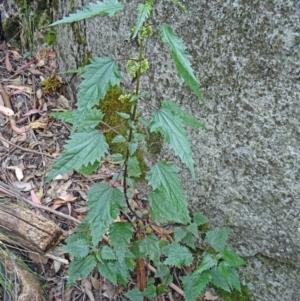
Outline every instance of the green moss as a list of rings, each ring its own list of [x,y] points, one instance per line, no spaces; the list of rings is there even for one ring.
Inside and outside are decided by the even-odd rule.
[[[45,42],[50,46],[54,45],[56,42],[56,30],[54,28],[50,28],[52,29],[45,35]]]
[[[85,38],[80,32],[79,26],[78,23],[74,22],[75,23],[71,23],[71,27],[73,31],[73,33],[75,37],[75,39],[78,45],[82,45],[84,47],[88,46],[87,45],[86,39]]]
[[[241,292],[236,291],[238,290],[234,290],[231,292],[227,292],[219,288],[215,287],[214,288],[215,290],[218,294],[220,296],[226,301],[251,301],[252,299],[251,294],[247,286],[243,285],[242,287],[241,285]]]
[[[14,15],[7,18],[6,19],[3,25],[3,29],[6,39],[13,45],[17,47],[19,47],[21,44],[20,31],[20,24],[21,20],[20,20],[19,16],[12,16]]]
[[[82,63],[81,65],[82,67],[87,65],[90,64],[90,59],[93,57],[91,52],[88,52],[84,58],[82,59]]]
[[[99,108],[104,114],[103,122],[109,125],[109,127],[103,124],[100,125],[100,128],[104,133],[106,140],[110,147],[113,153],[119,153],[125,156],[127,151],[127,147],[126,143],[112,143],[113,139],[119,134],[125,136],[128,130],[127,122],[116,113],[119,112],[123,112],[129,114],[133,103],[128,101],[120,101],[119,98],[123,93],[122,89],[118,86],[114,86],[107,92],[105,98],[101,100],[100,99]],[[142,180],[144,179],[147,168],[144,158],[143,151],[138,150],[135,155],[139,163],[142,174],[137,180]],[[109,129],[113,128],[114,130]]]

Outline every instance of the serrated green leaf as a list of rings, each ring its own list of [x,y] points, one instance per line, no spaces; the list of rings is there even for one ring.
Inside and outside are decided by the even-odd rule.
[[[162,264],[157,267],[157,270],[154,277],[159,278],[161,278],[162,281],[165,286],[168,286],[173,280],[173,278],[170,272],[170,268],[165,265]]]
[[[169,265],[179,267],[184,266],[182,265],[188,266],[192,264],[193,262],[193,257],[189,249],[176,243],[172,243],[162,249],[162,253],[167,256],[167,258],[164,262],[165,265]]]
[[[132,156],[136,151],[138,146],[138,144],[133,142],[129,142],[128,145],[129,154]]]
[[[111,247],[107,246],[103,246],[101,250],[101,257],[105,260],[115,260],[116,258],[114,251]]]
[[[108,151],[108,145],[103,134],[96,130],[93,130],[88,132],[77,132],[71,135],[64,150],[58,158],[50,171],[46,180],[46,182],[56,177],[72,170],[79,170],[82,166],[86,166],[90,163],[94,163],[96,161],[100,161]]]
[[[112,143],[122,143],[126,142],[126,138],[125,137],[121,135],[118,135],[114,137],[112,141]]]
[[[187,235],[187,230],[181,227],[175,227],[174,230],[174,234],[175,242],[178,243]]]
[[[242,258],[236,253],[231,249],[226,247],[222,254],[222,256],[226,263],[227,263],[232,267],[237,267],[246,264],[245,260]]]
[[[116,285],[117,283],[118,282],[125,286],[126,286],[128,280],[129,274],[129,266],[130,264],[128,260],[125,260],[125,264],[120,264],[119,261],[105,261],[99,265],[99,271],[102,276],[107,279],[111,282]]]
[[[96,246],[109,227],[110,225],[120,212],[120,211],[125,204],[124,201],[124,196],[121,191],[108,185],[104,183],[99,183],[101,184],[96,184],[91,187],[88,193],[88,206],[89,210],[86,218],[90,224],[93,244]]]
[[[80,121],[79,128],[84,129],[92,129],[96,128],[103,118],[104,116],[104,114],[100,111],[94,108],[92,109],[91,109],[90,113],[86,114],[82,121]]]
[[[91,235],[89,233],[81,232],[76,232],[71,235],[65,240],[67,244],[70,244],[78,240],[84,240],[88,242],[91,242],[92,240]]]
[[[219,273],[227,283],[230,287],[232,287],[231,285],[231,281],[230,277],[231,271],[232,268],[225,262],[224,261],[220,263],[217,267],[217,269]]]
[[[162,41],[170,46],[172,50],[172,56],[176,66],[179,75],[192,90],[196,94],[200,100],[204,103],[203,97],[200,90],[198,81],[193,72],[190,61],[188,60],[186,52],[186,47],[183,42],[182,39],[175,35],[171,27],[167,24],[161,24],[159,27],[160,34]]]
[[[160,255],[160,251],[159,242],[157,238],[154,234],[150,234],[137,241],[132,245],[131,250],[134,253],[137,258],[141,258],[147,260],[149,260],[153,261],[156,265],[159,261]]]
[[[124,262],[125,254],[124,250],[128,249],[128,245],[131,239],[133,234],[133,230],[131,225],[127,222],[116,222],[111,225],[111,226],[109,230],[109,234],[110,244],[113,248],[115,252],[117,259],[121,264]]]
[[[130,119],[130,115],[126,113],[122,112],[116,112],[120,117],[126,120]]]
[[[144,296],[143,292],[142,292],[136,288],[132,290],[130,290],[126,293],[124,295],[129,299],[132,301],[142,301],[144,300]]]
[[[154,278],[149,278],[147,282],[146,287],[143,293],[144,293],[144,296],[151,299],[152,298],[156,297],[156,286],[154,284]]]
[[[184,276],[182,282],[184,287],[185,297],[185,301],[195,301],[199,295],[203,292],[205,288],[211,279],[211,275],[207,272],[209,271],[205,271],[199,275],[189,274],[186,276]]]
[[[197,119],[187,112],[181,109],[173,102],[169,100],[163,100],[162,103],[162,107],[170,110],[174,115],[179,115],[182,120],[185,126],[188,126],[201,128],[205,128],[204,124],[203,124],[197,120]]]
[[[201,261],[200,265],[194,270],[193,274],[199,274],[203,272],[204,271],[208,270],[217,265],[218,261],[214,258],[208,253],[206,253]]]
[[[64,250],[73,255],[79,258],[82,258],[88,255],[90,247],[89,246],[89,242],[85,240],[81,239],[80,239],[70,243],[63,247]]]
[[[76,280],[82,277],[82,278],[86,278],[96,265],[97,261],[95,257],[91,255],[86,256],[88,257],[81,258],[75,257],[71,263],[69,267],[69,275],[67,287],[69,288]]]
[[[122,160],[124,159],[122,154],[116,153],[117,154],[113,154],[108,157],[113,161],[116,162],[124,161]]]
[[[99,265],[99,272],[104,278],[108,279],[111,283],[116,285],[117,283],[117,271],[115,268],[115,262],[117,261],[105,261]]]
[[[187,230],[195,236],[195,237],[199,237],[198,228],[197,224],[195,223],[191,223],[187,228]]]
[[[191,248],[195,250],[196,249],[195,244],[195,238],[189,231],[186,236],[182,239],[182,243]]]
[[[230,292],[230,288],[223,276],[220,273],[217,268],[218,267],[213,267],[212,269],[208,271],[210,274],[212,278],[211,279],[211,283],[217,287],[221,288],[226,291],[229,292]]]
[[[127,163],[128,168],[128,172],[129,176],[135,177],[139,177],[141,175],[141,171],[140,168],[139,163],[136,157],[135,156],[133,157],[129,157]]]
[[[93,173],[98,169],[100,161],[99,163],[99,161],[95,161],[92,165],[90,162],[87,166],[82,166],[78,171],[79,173],[84,175],[88,175]]]
[[[76,113],[76,111],[74,110],[72,111],[56,112],[52,112],[50,115],[50,116],[61,120],[65,122],[73,124]]]
[[[153,190],[149,197],[149,201],[151,209],[150,213],[153,220],[159,223],[169,221],[179,222],[185,224],[190,223],[190,218],[184,194],[179,177],[177,172],[177,168],[173,164],[162,161],[154,165],[151,169],[147,174],[147,178],[149,183],[153,188]]]
[[[86,19],[102,14],[111,17],[118,12],[122,10],[123,10],[124,6],[121,2],[120,4],[117,0],[105,0],[102,2],[98,1],[95,3],[91,3],[90,2],[88,6],[82,8],[82,10],[77,10],[76,13],[71,14],[67,17],[65,17],[62,19],[51,24],[49,25],[51,26],[58,25],[56,24],[61,24],[70,23]]]
[[[150,14],[153,9],[153,8],[150,3],[147,3],[143,4],[139,4],[137,8],[137,18],[134,32],[132,38],[134,39],[141,28],[146,19],[149,18]]]
[[[168,286],[166,286],[162,283],[161,283],[157,285],[157,295],[160,295],[168,293],[169,291],[167,287]]]
[[[86,72],[82,76],[83,80],[79,86],[78,100],[77,105],[77,114],[76,114],[73,128],[77,127],[86,114],[90,113],[92,108],[97,105],[99,105],[99,100],[104,99],[105,96],[110,87],[120,84],[121,76],[120,71],[115,61],[108,57],[96,57],[91,59],[91,64],[86,66]]]
[[[231,289],[235,289],[239,291],[240,293],[241,291],[241,284],[239,278],[238,272],[235,270],[237,269],[231,268],[229,277],[230,285],[233,288]]]
[[[206,233],[206,237],[211,246],[217,251],[222,253],[225,247],[225,244],[228,237],[229,231],[230,230],[226,228],[222,228],[224,229],[214,230],[209,231]]]
[[[175,115],[168,109],[163,108],[155,112],[153,116],[149,127],[151,132],[159,132],[164,136],[166,141],[169,145],[174,151],[176,155],[178,155],[183,163],[185,163],[190,170],[192,174],[193,178],[195,178],[194,167],[194,161],[192,157],[192,153],[189,139],[181,119],[179,116]]]
[[[209,223],[209,219],[205,216],[201,214],[197,213],[195,213],[193,217],[193,220],[198,226],[203,225],[207,223]]]
[[[144,141],[146,136],[144,134],[138,133],[134,133],[134,137],[133,141],[136,142]]]

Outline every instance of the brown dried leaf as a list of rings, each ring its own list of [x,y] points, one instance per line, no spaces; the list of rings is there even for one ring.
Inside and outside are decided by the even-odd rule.
[[[48,125],[47,123],[38,121],[36,121],[31,123],[30,122],[30,127],[33,129],[39,128],[46,129]]]
[[[160,227],[156,226],[152,224],[151,227],[154,231],[160,235],[169,235],[173,233],[174,231],[175,230],[170,230]]]
[[[35,187],[30,183],[26,182],[19,182],[15,181],[11,183],[13,184],[12,185],[17,188],[21,191],[25,192],[28,191],[29,191]]]
[[[11,72],[13,69],[9,59],[9,52],[6,52],[5,61],[6,68],[8,72]]]
[[[100,280],[95,278],[96,277],[91,277],[91,282],[94,289],[99,290],[101,289],[102,285],[101,281]]]

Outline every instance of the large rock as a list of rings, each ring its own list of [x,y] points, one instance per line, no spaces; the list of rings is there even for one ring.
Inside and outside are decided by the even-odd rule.
[[[171,3],[162,0],[157,3],[151,22],[154,26],[162,22],[170,23],[178,35],[182,37],[188,48],[194,70],[201,83],[206,103],[205,108],[178,79],[170,57],[163,54],[168,50],[156,36],[146,43],[147,52],[151,55],[151,70],[144,79],[142,88],[150,92],[149,100],[156,106],[162,98],[172,99],[203,121],[207,127],[206,131],[190,130],[192,140],[197,178],[194,182],[186,168],[181,165],[182,177],[190,207],[207,215],[215,227],[229,227],[231,231],[230,244],[247,259],[249,265],[241,270],[243,281],[248,287],[254,301],[300,301],[299,279],[300,271],[300,149],[300,117],[300,23],[299,19],[300,1],[217,0],[213,1],[199,0],[183,1],[192,14],[185,14]],[[134,25],[136,1],[126,0],[124,11],[113,18],[99,17],[83,21],[77,26],[64,25],[57,28],[58,32],[56,50],[60,59],[60,69],[75,69],[91,54],[95,56],[110,56],[116,58],[130,58],[137,50],[135,44],[130,41],[130,28]],[[54,14],[54,19],[60,18],[81,5],[81,1],[63,0]],[[179,162],[166,149],[161,155]],[[77,81],[71,81],[71,91],[75,96]]]

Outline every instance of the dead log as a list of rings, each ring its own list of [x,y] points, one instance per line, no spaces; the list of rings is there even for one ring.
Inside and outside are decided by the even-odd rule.
[[[41,253],[43,253],[53,246],[57,245],[64,237],[61,230],[55,223],[32,210],[28,209],[21,205],[7,200],[4,201],[0,199],[0,231],[17,244],[29,250]]]

